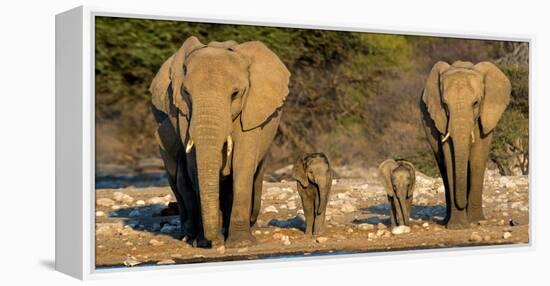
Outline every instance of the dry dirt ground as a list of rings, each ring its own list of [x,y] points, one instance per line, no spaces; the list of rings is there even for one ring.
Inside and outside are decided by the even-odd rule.
[[[374,169],[362,170],[341,168],[337,169],[340,179],[334,180],[327,213],[326,233],[318,237],[305,236],[302,230],[304,225],[300,199],[293,181],[265,182],[262,198],[262,209],[257,224],[251,229],[258,242],[250,247],[235,249],[208,249],[194,248],[178,238],[179,216],[160,216],[160,214],[174,198],[169,187],[102,189],[96,191],[96,264],[98,268],[205,262],[214,261],[246,260],[279,257],[294,257],[414,249],[441,248],[486,245],[529,243],[529,197],[527,176],[502,177],[494,172],[488,171],[485,180],[483,197],[486,220],[463,230],[449,230],[440,224],[445,215],[444,192],[441,180],[418,174],[412,209],[412,226],[409,233],[393,234],[389,224],[389,209],[385,193]]]

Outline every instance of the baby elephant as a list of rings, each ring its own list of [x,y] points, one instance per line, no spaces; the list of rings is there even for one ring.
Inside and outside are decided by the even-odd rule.
[[[391,209],[391,215],[390,217],[392,226],[409,225],[409,219],[411,211],[415,181],[415,169],[413,164],[405,160],[398,160],[388,159],[380,164],[379,167],[380,174],[384,184]]]
[[[297,181],[297,189],[301,197],[304,214],[306,221],[306,225],[305,234],[321,234],[324,228],[325,216],[327,204],[332,183],[331,170],[328,159],[324,153],[308,153],[298,160],[294,166],[293,172],[293,176]]]

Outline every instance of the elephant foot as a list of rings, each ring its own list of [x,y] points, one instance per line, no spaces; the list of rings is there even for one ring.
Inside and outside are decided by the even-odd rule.
[[[473,210],[468,212],[468,218],[470,223],[472,223],[476,224],[480,221],[486,220],[485,219],[482,209],[476,209],[478,210]]]
[[[470,227],[469,220],[468,220],[465,214],[465,212],[461,212],[451,216],[449,219],[446,224],[446,228],[449,229],[465,229]]]
[[[256,238],[249,232],[243,232],[245,233],[231,234],[230,234],[225,242],[225,246],[228,248],[240,248],[249,246],[255,243],[256,242]]]
[[[325,231],[324,226],[323,228],[313,229],[312,234],[313,235],[315,236],[324,234]]]

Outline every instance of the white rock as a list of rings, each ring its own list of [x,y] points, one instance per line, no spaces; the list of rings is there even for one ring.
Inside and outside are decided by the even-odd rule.
[[[327,237],[317,237],[316,240],[317,243],[324,243],[329,240],[328,239]]]
[[[105,215],[106,214],[102,211],[96,211],[95,215],[97,216],[95,217],[101,217]]]
[[[128,267],[132,267],[141,263],[134,257],[130,255],[128,255],[126,259],[123,263],[124,265]]]
[[[346,203],[342,206],[341,211],[345,213],[350,213],[356,211],[356,207],[353,205],[349,203]]]
[[[391,232],[392,234],[397,235],[403,234],[405,233],[409,233],[411,231],[410,227],[409,227],[405,225],[399,225],[401,226],[394,227]]]
[[[470,241],[475,242],[479,242],[483,241],[483,238],[479,233],[475,232],[474,232],[470,235],[469,240]]]
[[[150,199],[147,202],[150,204],[159,204],[164,205],[165,203],[165,199],[162,197],[154,197]]]
[[[339,199],[345,199],[350,198],[350,195],[347,193],[338,193],[337,195],[336,193],[336,198]]]
[[[287,203],[287,206],[289,210],[293,210],[297,208],[295,207],[297,207],[295,202],[293,201],[291,201]]]
[[[374,225],[373,224],[365,223],[361,223],[363,224],[359,224],[358,227],[361,230],[372,230],[374,229]]]
[[[297,215],[298,214],[304,215],[304,211],[301,209],[297,211]]]
[[[270,206],[269,206],[265,208],[264,207],[263,213],[278,213],[278,211],[276,207],[272,205]]]
[[[514,209],[518,209],[522,207],[522,202],[514,202],[511,204],[511,208]]]
[[[107,198],[101,198],[96,200],[96,205],[107,207],[111,207],[111,206],[115,205],[115,201],[111,199]]]
[[[391,237],[391,232],[390,232],[387,230],[383,229],[379,229],[376,233],[376,236],[379,237],[387,237],[385,238]]]
[[[130,204],[135,200],[130,196],[121,192],[114,192],[113,195],[114,200],[118,202],[121,202],[126,204]]]
[[[281,235],[280,238],[283,243],[284,246],[289,245],[291,244],[290,239],[288,235]]]
[[[225,248],[225,247],[226,246],[222,245],[217,248],[216,249],[217,252],[221,254],[224,254],[226,249]]]
[[[265,193],[269,195],[273,195],[280,192],[281,190],[281,188],[277,187],[271,187],[267,188],[267,189]]]
[[[136,203],[137,206],[141,206],[145,205],[145,201],[141,200],[138,200]]]
[[[284,187],[280,190],[288,193],[294,193],[294,190],[292,188],[286,187]]]
[[[429,227],[429,223],[428,222],[424,222],[422,225],[422,227],[426,227],[425,228]]]
[[[286,200],[289,196],[290,195],[286,192],[282,192],[278,195],[277,195],[276,199],[282,201]]]
[[[507,239],[511,237],[513,235],[509,232],[504,232],[502,237],[504,238],[502,239]]]
[[[376,237],[375,233],[374,233],[370,232],[372,233],[368,233],[367,237],[369,238],[367,239],[372,239],[376,238]]]
[[[166,265],[175,264],[176,262],[172,259],[165,259],[163,260],[159,261],[158,260],[157,265]]]
[[[153,246],[157,246],[164,245],[164,242],[156,240],[157,239],[151,239],[149,242],[149,244]]]

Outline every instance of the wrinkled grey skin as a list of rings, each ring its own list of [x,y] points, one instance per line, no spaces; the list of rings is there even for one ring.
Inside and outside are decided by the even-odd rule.
[[[434,65],[428,77],[420,103],[420,107],[424,127],[428,141],[434,153],[444,184],[446,192],[447,214],[445,221],[447,228],[465,228],[472,224],[484,219],[482,208],[482,192],[485,168],[495,128],[510,100],[511,84],[507,77],[494,64],[487,62],[475,63],[458,61],[450,65],[444,62],[439,62]]]
[[[255,240],[249,229],[259,215],[265,156],[277,130],[281,114],[281,108],[288,93],[289,72],[276,55],[260,42],[250,42],[239,44],[233,41],[215,42],[204,45],[195,37],[190,37],[183,44],[180,49],[161,66],[150,87],[154,115],[158,124],[157,137],[171,187],[177,199],[181,218],[182,234],[202,248],[225,244],[228,248],[252,244]]]
[[[389,159],[379,164],[379,172],[384,184],[391,210],[390,215],[391,226],[407,225],[408,227],[411,213],[414,188],[415,186],[415,169],[412,163],[404,160],[397,160]]]
[[[329,198],[332,182],[332,178],[330,164],[327,157],[322,153],[311,153],[306,154],[295,163],[293,171],[293,176],[297,181],[297,189],[301,197],[304,214],[306,221],[306,226],[305,233],[311,235],[316,235],[321,234],[324,230],[327,203]]]

